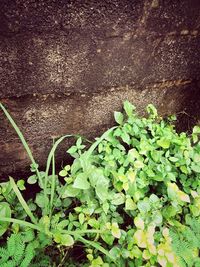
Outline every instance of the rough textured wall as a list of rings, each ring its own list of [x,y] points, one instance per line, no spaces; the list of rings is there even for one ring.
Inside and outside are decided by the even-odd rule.
[[[68,133],[79,133],[91,137],[101,132],[113,123],[112,112],[117,109],[121,108],[123,100],[128,99],[136,105],[141,112],[148,102],[155,104],[163,115],[176,112],[180,114],[183,129],[187,127],[191,118],[198,116],[200,105],[200,84],[199,80],[200,62],[199,54],[200,50],[200,0],[104,0],[100,1],[90,0],[83,1],[79,0],[0,0],[0,100],[9,110],[22,130],[40,164],[44,165],[53,137]],[[23,148],[14,132],[7,122],[2,113],[0,113],[0,175],[17,171],[24,171],[29,162]],[[62,158],[64,145],[57,157]]]

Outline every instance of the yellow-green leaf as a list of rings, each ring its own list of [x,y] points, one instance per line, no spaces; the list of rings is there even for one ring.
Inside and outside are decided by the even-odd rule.
[[[161,139],[157,141],[157,144],[163,148],[166,149],[170,147],[170,139],[164,138],[165,137],[161,138]]]
[[[144,250],[142,255],[145,260],[149,260],[151,257],[151,255],[148,250]]]
[[[131,198],[127,198],[125,204],[125,209],[128,210],[135,210],[137,207],[133,200]]]
[[[111,232],[114,237],[119,239],[121,236],[121,232],[117,223],[112,223],[111,228]]]
[[[2,217],[10,218],[11,216],[11,212],[10,205],[6,202],[0,202],[0,217],[4,218]],[[2,236],[7,230],[10,223],[8,222],[4,222],[0,221],[0,236]]]
[[[144,230],[144,221],[139,217],[135,217],[134,222],[135,226],[140,229]]]
[[[68,172],[66,172],[68,171],[64,169],[59,172],[59,176],[64,177],[66,176]]]
[[[178,192],[178,197],[181,201],[190,203],[190,199],[188,195],[185,193],[181,191]]]
[[[134,162],[134,166],[136,169],[140,169],[144,167],[144,163],[141,161],[137,160]]]
[[[140,248],[145,248],[147,247],[146,236],[144,231],[142,230],[137,230],[134,235],[134,238],[137,244]]]
[[[74,240],[72,236],[68,234],[63,234],[57,233],[54,235],[54,239],[56,243],[59,243],[64,246],[73,246],[74,242]]]
[[[81,225],[84,223],[85,219],[85,217],[83,213],[80,213],[79,216],[79,221]]]
[[[123,122],[123,114],[120,112],[115,111],[114,114],[115,121],[119,124],[122,124]]]
[[[130,182],[133,183],[134,182],[136,177],[136,173],[133,171],[128,171],[127,173],[127,177]]]

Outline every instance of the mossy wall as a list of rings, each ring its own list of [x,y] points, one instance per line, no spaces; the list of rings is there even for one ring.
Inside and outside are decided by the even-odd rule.
[[[100,1],[90,0],[60,0],[0,0],[0,100],[9,110],[26,137],[40,165],[44,165],[53,137],[69,133],[77,133],[92,137],[97,135],[113,124],[112,115],[113,111],[121,108],[123,100],[127,99],[137,106],[140,113],[148,103],[153,103],[162,115],[174,113],[179,113],[179,127],[186,130],[194,121],[200,117],[200,83],[199,79],[200,65],[200,0],[105,0]],[[29,161],[25,152],[16,135],[1,112],[0,112],[0,175],[16,172],[24,172],[27,168]],[[58,160],[65,156],[64,144],[58,155]]]

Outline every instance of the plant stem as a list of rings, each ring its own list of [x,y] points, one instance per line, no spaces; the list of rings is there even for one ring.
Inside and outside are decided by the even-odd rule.
[[[53,203],[55,191],[55,152],[52,157],[52,177],[51,186],[51,190],[50,205],[50,213],[49,217],[51,221],[52,212],[53,204]],[[54,145],[54,141],[53,139],[53,143]]]
[[[95,141],[86,152],[86,158],[89,158],[95,149],[99,144],[100,142],[101,144],[102,140],[104,140],[113,130],[117,128],[117,126],[115,126],[109,129],[104,133],[103,132],[102,136]]]
[[[26,213],[30,218],[33,223],[36,224],[37,224],[37,220],[31,211],[29,207],[24,199],[15,182],[13,178],[11,177],[9,177],[11,186],[12,186],[12,188],[14,191],[19,201]]]
[[[87,240],[79,235],[76,235],[77,239],[83,242],[84,243],[89,245],[95,248],[100,251],[108,257],[114,262],[114,258],[110,255],[110,253],[96,242]]]
[[[91,233],[101,234],[105,232],[106,231],[100,230],[94,230],[90,229],[92,230],[88,229],[90,230],[77,230],[73,231],[63,230],[60,232],[65,233],[72,235],[80,234],[78,235],[86,234],[90,234],[88,233],[93,234]]]
[[[68,250],[67,250],[62,259],[60,263],[57,267],[62,267],[62,263],[63,264],[65,259],[66,259],[68,252]]]
[[[2,217],[4,218],[0,218],[0,221],[9,222],[17,223],[17,224],[32,228],[33,229],[38,231],[43,232],[42,230],[38,225],[30,223],[30,222],[23,221],[18,219],[10,218]]]
[[[55,142],[55,143],[52,148],[48,156],[47,161],[45,174],[44,189],[45,208],[45,212],[44,210],[45,215],[46,215],[51,212],[48,209],[51,207],[48,207],[49,203],[49,199],[47,202],[48,197],[47,194],[47,188],[48,176],[50,167],[52,160],[52,158],[58,146],[64,139],[68,137],[72,137],[74,135],[65,135],[61,137]]]

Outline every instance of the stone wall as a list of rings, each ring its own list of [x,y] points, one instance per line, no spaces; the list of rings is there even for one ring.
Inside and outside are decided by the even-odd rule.
[[[180,129],[187,129],[196,119],[200,118],[200,84],[199,80],[200,62],[200,0],[104,0],[100,1],[90,0],[85,1],[79,0],[0,0],[0,100],[8,109],[22,130],[39,162],[43,167],[52,142],[53,137],[69,133],[79,133],[91,138],[99,134],[113,124],[112,114],[114,110],[120,109],[123,101],[127,99],[136,105],[141,113],[148,103],[154,103],[162,115],[176,113],[180,115]],[[23,172],[27,169],[29,162],[26,154],[15,133],[1,112],[0,117],[0,177],[16,171]],[[65,158],[65,150],[69,142],[61,146],[57,159]]]

